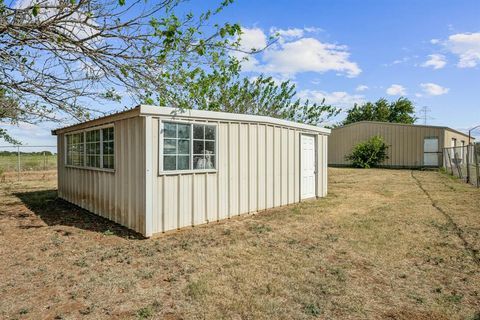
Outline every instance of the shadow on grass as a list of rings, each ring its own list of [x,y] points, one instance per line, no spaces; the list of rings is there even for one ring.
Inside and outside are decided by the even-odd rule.
[[[109,235],[113,234],[120,237],[128,239],[145,239],[142,235],[126,228],[114,222],[83,209],[57,197],[57,190],[43,190],[41,191],[15,193],[14,195],[20,199],[24,205],[49,226],[68,226]]]

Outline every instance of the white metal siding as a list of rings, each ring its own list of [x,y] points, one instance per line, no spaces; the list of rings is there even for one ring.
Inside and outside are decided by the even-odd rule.
[[[138,117],[114,121],[115,133],[115,172],[110,172],[79,168],[65,167],[64,133],[58,135],[58,196],[87,210],[123,225],[142,234],[146,233],[145,208],[145,118]]]
[[[274,126],[270,124],[210,121],[217,124],[217,172],[201,173],[166,174],[159,172],[158,165],[154,165],[153,192],[153,210],[152,227],[153,233],[157,233],[210,222],[300,201],[299,139],[302,129]],[[316,195],[326,196],[327,136],[315,134],[317,138],[317,172]],[[153,141],[152,161],[158,162],[158,132],[161,118],[154,118],[152,128]],[[179,116],[178,120],[190,120]]]

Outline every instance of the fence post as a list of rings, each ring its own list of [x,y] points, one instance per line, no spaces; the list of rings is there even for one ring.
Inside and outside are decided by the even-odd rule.
[[[474,158],[476,170],[476,184],[478,189],[480,186],[480,168],[479,170],[480,165],[477,152],[475,152],[475,147],[474,150]]]
[[[469,178],[471,177],[470,172],[470,145],[467,145],[467,151],[466,149],[467,153],[466,151],[467,157],[466,156],[467,160],[466,163],[467,165],[467,177],[466,179],[467,183],[470,183],[471,179]]]
[[[446,149],[447,151],[447,155],[449,160],[451,172],[452,175],[454,175],[453,167],[451,159],[450,151],[449,150],[451,149]]]
[[[17,146],[17,179],[19,182],[20,178],[20,148],[21,147]]]

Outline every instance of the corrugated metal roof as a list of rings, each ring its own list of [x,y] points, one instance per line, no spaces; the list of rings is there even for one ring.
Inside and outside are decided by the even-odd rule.
[[[276,118],[264,116],[229,113],[225,112],[209,111],[188,109],[184,109],[146,105],[139,105],[134,108],[100,117],[84,122],[52,130],[52,134],[55,135],[59,132],[73,131],[81,127],[88,127],[89,123],[93,126],[98,124],[107,122],[125,114],[136,110],[138,115],[169,116],[172,118],[179,117],[187,117],[206,120],[209,119],[223,121],[254,122],[297,128],[329,135],[332,130],[325,128]]]

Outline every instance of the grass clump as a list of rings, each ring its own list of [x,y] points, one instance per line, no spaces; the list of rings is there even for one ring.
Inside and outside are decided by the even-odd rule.
[[[198,281],[190,281],[187,286],[186,290],[188,295],[189,296],[194,299],[197,300],[201,298],[207,293],[208,289],[207,283],[205,281],[201,280],[196,280]]]
[[[318,317],[321,313],[321,311],[319,307],[315,304],[306,304],[304,308],[304,313],[310,316]]]

